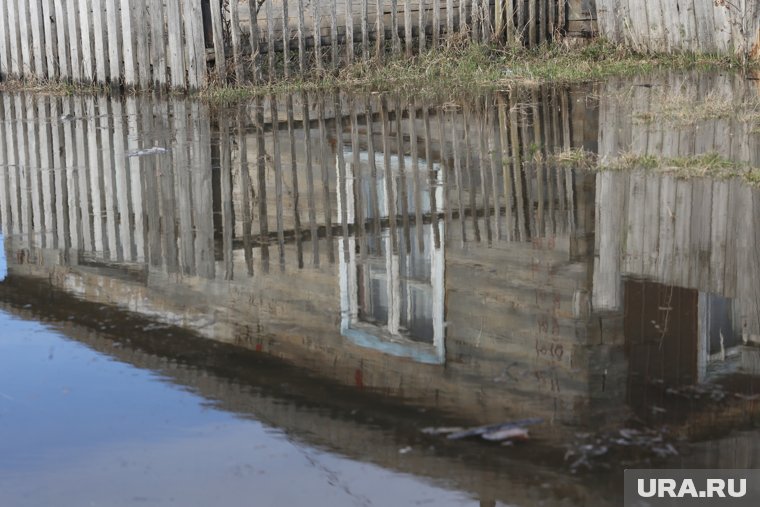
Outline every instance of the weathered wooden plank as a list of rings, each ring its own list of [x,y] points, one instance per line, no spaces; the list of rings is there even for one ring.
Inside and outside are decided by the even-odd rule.
[[[425,51],[426,43],[426,5],[425,7],[426,0],[418,0],[418,39],[419,51],[421,55]]]
[[[87,129],[88,123],[83,105],[83,99],[74,97],[74,125],[75,147],[77,154],[78,196],[77,203],[81,224],[81,231],[79,248],[89,252],[93,251],[93,235],[92,218],[90,214],[91,205],[90,180],[90,171],[94,169],[97,163],[89,158],[89,145],[95,134]]]
[[[224,29],[223,25],[221,0],[212,0],[210,2],[214,44],[215,66],[216,76],[220,85],[224,85],[227,81],[227,77],[226,60],[224,48]],[[271,14],[271,6],[272,0],[267,0],[268,13]],[[274,39],[270,37],[270,43]],[[270,15],[269,20],[273,19]]]
[[[311,0],[313,25],[314,47],[315,61],[317,70],[322,72],[323,68],[322,53],[320,34],[321,20],[321,11],[320,6],[321,0]]]
[[[34,54],[32,48],[29,6],[28,0],[22,0],[17,3],[19,30],[22,74],[26,77],[31,77],[34,73]]]
[[[53,177],[54,169],[52,163],[52,149],[50,107],[50,100],[41,98],[37,102],[37,110],[36,114],[39,144],[40,188],[42,195],[42,218],[41,223],[43,248],[52,248],[54,243],[55,217]]]
[[[258,18],[259,4],[253,1],[249,1],[249,40],[251,47],[251,79],[253,83],[258,83],[261,79],[261,73],[260,36],[258,24]],[[303,37],[303,0],[299,0],[299,34]],[[303,49],[299,48],[300,60],[302,63],[305,57]]]
[[[347,64],[351,64],[354,59],[354,32],[353,9],[352,0],[344,0],[345,4],[345,19],[346,41],[346,50]]]
[[[121,62],[122,60],[122,43],[121,30],[122,26],[120,22],[119,0],[105,0],[105,24],[104,28],[107,34],[107,38],[106,43],[108,51],[108,75],[113,86],[118,83],[123,79]],[[61,3],[56,1],[56,8],[58,3]]]
[[[8,36],[7,42],[8,46],[8,62],[9,74],[19,78],[22,74],[22,58],[21,56],[18,11],[15,7],[13,0],[7,2],[3,2],[3,9],[5,9],[5,26]]]
[[[104,167],[100,159],[100,140],[98,134],[95,109],[93,100],[87,99],[84,104],[84,111],[86,119],[82,123],[87,125],[88,138],[86,142],[87,147],[84,151],[88,165],[82,171],[87,176],[87,181],[80,180],[80,191],[88,190],[92,209],[92,226],[87,229],[92,231],[92,243],[94,251],[101,258],[106,258],[103,236],[104,232],[103,216],[104,209],[101,192]]]
[[[132,17],[133,27],[137,41],[137,50],[136,59],[137,63],[139,84],[141,89],[148,89],[151,83],[150,50],[148,39],[150,18],[147,9],[147,0],[132,0],[133,18]]]
[[[43,20],[43,12],[40,0],[30,0],[29,3],[31,30],[32,49],[34,58],[34,73],[38,79],[44,79],[47,77],[46,52],[45,48],[46,43]]]
[[[78,187],[76,182],[78,178],[79,171],[77,167],[78,163],[76,152],[74,148],[73,125],[73,121],[65,121],[63,124],[63,142],[65,158],[65,166],[62,166],[62,170],[65,171],[68,217],[68,222],[67,247],[72,248],[79,248],[79,233],[80,227],[77,216],[77,201]],[[61,110],[62,116],[74,115],[73,110],[72,98],[68,97],[63,99]]]
[[[69,176],[66,166],[66,158],[64,142],[63,128],[60,122],[51,122],[52,146],[56,202],[56,248],[63,250],[70,248],[70,241],[68,233],[69,226],[68,205],[68,185],[67,181]],[[52,119],[59,118],[62,110],[61,107],[60,99],[51,100],[51,105],[50,114]]]
[[[188,4],[183,4],[185,24],[185,37],[186,41],[193,41],[190,43],[186,43],[188,54],[188,63],[186,64],[191,88],[204,88],[207,84],[209,75],[207,69],[205,41],[203,25],[203,18],[199,2],[192,2],[188,12]]]
[[[331,62],[333,70],[337,69],[339,65],[338,38],[338,32],[337,28],[338,24],[337,19],[337,1],[331,1],[330,18],[330,35],[331,57]]]
[[[433,23],[432,46],[436,49],[439,45],[439,41],[441,26],[441,11],[440,0],[433,0]]]
[[[298,5],[297,9],[298,13],[297,37],[298,43],[298,58],[299,70],[302,75],[306,72],[306,52],[305,31],[304,0],[298,0]],[[350,49],[350,57],[353,58],[353,48]],[[352,20],[350,24],[354,24]]]
[[[537,4],[536,0],[528,0],[528,19],[527,21],[528,25],[527,27],[528,31],[528,46],[532,48],[536,46],[537,24]]]
[[[91,30],[93,37],[93,57],[95,70],[94,79],[99,83],[105,83],[108,78],[107,49],[106,40],[107,36],[105,32],[106,28],[105,15],[105,10],[106,6],[105,2],[97,2],[92,5],[91,18]]]
[[[319,134],[320,168],[322,183],[324,210],[324,222],[326,229],[326,245],[328,256],[328,260],[332,265],[335,261],[332,223],[332,199],[331,199],[329,170],[333,167],[334,153],[331,153],[331,148],[327,136],[325,112],[325,96],[319,95],[317,99],[317,107]]]
[[[187,85],[184,53],[182,17],[179,0],[167,0],[165,8],[166,12],[168,39],[168,53],[167,61],[171,78],[170,84],[174,88],[183,88]]]
[[[142,169],[140,164],[139,157],[131,157],[126,159],[127,175],[129,179],[128,194],[131,199],[132,214],[134,218],[133,227],[133,244],[130,245],[132,258],[137,262],[143,262],[146,258],[146,243],[145,238],[146,230],[144,206],[144,193],[142,185]],[[136,136],[129,134],[139,131],[139,121],[137,100],[133,97],[127,97],[125,107],[125,117],[123,123],[123,131],[127,152],[133,152],[141,147]]]
[[[309,95],[304,92],[302,104],[302,115],[304,134],[304,141],[305,167],[307,179],[307,195],[308,205],[309,225],[312,248],[312,263],[315,267],[319,265],[319,254],[318,227],[316,215],[316,209],[313,170],[312,158],[312,143],[310,127],[309,106]]]
[[[297,259],[299,268],[303,268],[303,257],[302,236],[299,204],[299,199],[298,168],[296,144],[294,128],[294,117],[293,94],[288,94],[286,98],[286,105],[287,125],[291,166],[291,182],[293,205],[293,209],[294,231],[296,242]]]
[[[151,45],[152,79],[155,87],[159,89],[165,87],[168,81],[167,76],[167,40],[165,14],[165,0],[149,0],[149,10],[151,30]],[[237,6],[237,2],[231,2],[231,6]]]
[[[26,136],[25,140],[26,160],[25,172],[27,180],[26,192],[30,201],[29,207],[31,210],[31,221],[27,231],[33,234],[31,241],[35,242],[39,241],[42,230],[43,218],[42,213],[40,185],[40,175],[41,171],[39,151],[40,145],[38,136],[37,113],[35,105],[36,100],[31,96],[26,96],[24,101]]]
[[[289,24],[288,9],[288,0],[282,0],[282,27],[283,49],[283,58],[284,76],[287,80],[290,75],[290,49],[291,33]]]
[[[405,35],[404,39],[405,51],[407,57],[411,57],[413,52],[413,43],[412,30],[413,26],[412,19],[412,7],[411,9],[412,0],[404,0],[404,31]]]
[[[133,15],[130,0],[121,0],[122,43],[124,66],[124,84],[129,87],[135,86],[137,82],[136,55],[137,51],[136,40],[132,18]],[[73,76],[76,81],[79,77],[75,72]],[[72,46],[72,55],[74,54],[74,50]]]
[[[53,4],[53,0],[42,0],[40,7],[40,15],[42,23],[42,33],[45,43],[44,55],[45,61],[45,72],[44,77],[48,79],[56,79],[58,76],[58,38],[55,29],[55,8]],[[0,20],[0,27],[2,24],[2,20]],[[0,33],[2,32],[2,28],[0,28]],[[3,35],[0,35],[1,40]],[[0,42],[1,47],[3,42]]]
[[[364,61],[369,60],[369,25],[368,6],[369,0],[361,0],[361,22],[362,44],[362,57]]]
[[[199,276],[209,279],[215,279],[214,234],[213,211],[213,193],[209,191],[212,184],[212,168],[210,152],[211,137],[210,132],[210,114],[207,106],[203,104],[193,104],[191,109],[192,119],[192,125],[199,126],[193,129],[193,138],[191,159],[199,162],[193,173],[193,214],[196,231],[195,242],[195,249],[196,269]]]
[[[280,147],[279,140],[279,134],[276,130],[272,135],[272,153],[274,177],[275,181],[276,223],[278,243],[279,261],[281,270],[284,270],[285,266],[284,229],[283,212],[283,178]],[[273,125],[278,125],[279,121],[276,95],[270,95],[270,104],[271,120]]]
[[[383,57],[384,50],[385,34],[384,19],[382,5],[382,0],[376,0],[376,10],[375,14],[376,18],[376,49],[375,51],[377,60]]]
[[[92,27],[92,14],[88,0],[79,0],[80,31],[81,43],[81,64],[82,72],[81,79],[87,82],[92,82],[95,78],[95,59],[96,55],[94,51],[93,38],[91,33]]]
[[[232,42],[234,74],[236,83],[243,83],[244,80],[243,73],[241,34],[242,29],[240,21],[239,2],[237,1],[233,1],[229,3],[230,15],[230,33]],[[284,19],[288,19],[286,15]]]
[[[6,80],[11,73],[10,70],[10,60],[11,62],[10,50],[9,29],[8,25],[7,4],[10,2],[3,2],[0,6],[0,81]],[[3,216],[4,220],[6,218],[4,214]]]
[[[175,132],[176,145],[174,149],[175,194],[177,205],[177,215],[179,226],[179,248],[178,258],[182,273],[189,275],[195,274],[195,267],[192,214],[192,193],[191,171],[189,161],[189,139],[187,130],[188,120],[187,106],[185,100],[172,99],[172,125]],[[243,186],[243,191],[247,193],[248,186]]]
[[[454,17],[455,13],[454,11],[453,0],[446,0],[446,21],[447,25],[446,33],[447,37],[451,37],[454,33]]]
[[[393,54],[399,54],[401,50],[399,34],[398,15],[398,0],[391,0],[391,34]]]
[[[105,212],[105,228],[107,240],[107,258],[119,261],[123,260],[123,250],[124,246],[121,241],[120,229],[123,224],[118,223],[117,201],[121,201],[124,197],[117,197],[119,189],[116,185],[115,175],[117,162],[114,148],[114,140],[112,135],[113,113],[108,98],[102,95],[97,98],[98,104],[98,110],[96,126],[100,142],[102,174],[102,193]],[[123,164],[123,160],[119,160],[118,163]]]
[[[112,134],[114,181],[115,188],[113,190],[118,196],[119,230],[119,239],[121,246],[121,259],[129,261],[133,260],[131,213],[130,204],[130,190],[127,177],[128,164],[126,156],[125,133],[126,120],[123,111],[121,100],[111,100],[111,117],[109,124]]]
[[[232,180],[231,149],[229,126],[227,115],[221,111],[218,117],[219,129],[220,166],[221,194],[222,227],[222,248],[224,268],[224,280],[232,280],[234,277],[233,244],[234,222]]]
[[[258,184],[259,237],[261,265],[263,271],[267,273],[269,269],[268,222],[266,174],[267,169],[266,165],[267,159],[265,148],[264,123],[264,116],[262,98],[257,96],[255,104],[255,118],[257,149],[257,175],[256,180]]]

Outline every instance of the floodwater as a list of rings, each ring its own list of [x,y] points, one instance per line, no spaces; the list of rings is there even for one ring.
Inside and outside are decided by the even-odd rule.
[[[631,154],[681,158],[711,152],[738,163],[760,167],[760,130],[745,105],[757,103],[758,84],[738,75],[653,75],[571,87],[518,88],[488,95],[442,100],[393,95],[292,94],[220,107],[181,98],[0,96],[0,506],[247,505],[516,505],[575,506],[620,505],[623,467],[759,468],[760,336],[760,192],[738,180],[682,179],[656,172],[591,172],[558,155],[588,151],[607,161]],[[538,417],[527,441],[452,440],[424,429],[475,426]],[[691,105],[689,115],[661,112],[680,100]]]

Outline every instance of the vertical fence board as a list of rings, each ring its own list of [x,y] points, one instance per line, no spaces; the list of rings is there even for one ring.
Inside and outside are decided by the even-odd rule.
[[[187,69],[190,88],[195,89],[201,88],[205,86],[207,82],[207,64],[205,42],[203,28],[202,14],[199,2],[193,2],[190,4],[182,3],[185,34],[186,67]]]
[[[118,0],[106,0],[106,17],[105,19],[108,38],[107,44],[108,50],[108,60],[110,80],[112,84],[118,83],[122,78],[122,68],[121,64],[122,56],[122,48],[121,25],[119,22],[119,5]],[[59,35],[59,45],[61,39]],[[56,2],[56,5],[61,2]]]
[[[405,35],[404,40],[405,46],[405,50],[407,57],[411,57],[413,51],[412,22],[412,0],[404,0],[404,31]]]
[[[137,69],[140,82],[140,87],[144,90],[150,87],[151,80],[150,71],[150,49],[147,34],[150,33],[149,26],[151,21],[147,11],[147,0],[132,0],[132,22],[134,23],[135,37],[137,40]]]
[[[95,67],[95,77],[99,83],[105,83],[107,79],[107,62],[106,39],[104,17],[105,2],[95,2],[92,7],[92,29],[94,37]]]
[[[6,9],[6,24],[8,31],[8,55],[10,74],[20,78],[22,74],[22,60],[21,56],[18,11],[15,7],[13,0],[3,3]]]
[[[184,49],[182,33],[182,13],[181,15],[179,0],[167,0],[166,6],[168,41],[168,63],[170,70],[172,87],[183,87],[186,85],[185,72],[185,60],[183,54]]]
[[[337,0],[331,0],[330,15],[330,34],[331,56],[331,65],[334,70],[338,69],[339,63],[338,43]]]
[[[376,58],[380,59],[383,55],[385,34],[383,14],[383,2],[380,0],[376,0],[375,5],[376,3],[376,35],[375,33],[376,41]]]
[[[91,35],[92,21],[92,15],[90,11],[90,6],[88,0],[79,0],[79,34],[81,38],[81,79],[87,82],[92,82],[95,76],[94,71],[94,55],[93,43]]]
[[[347,64],[351,64],[354,59],[354,31],[353,8],[353,0],[344,0],[345,4],[345,17],[346,39],[345,38],[346,50]]]
[[[227,80],[223,30],[223,22],[221,8],[221,0],[214,0],[210,1],[213,32],[216,76],[220,85],[224,85]],[[271,7],[271,0],[269,0],[267,5]]]
[[[121,10],[122,32],[123,39],[122,42],[124,65],[124,82],[126,86],[134,86],[136,83],[136,66],[135,59],[136,55],[135,34],[133,30],[131,4],[130,0],[121,0]],[[74,79],[78,78],[76,71],[73,74]],[[74,54],[74,50],[72,46],[72,55]]]
[[[306,67],[305,29],[304,4],[304,0],[298,0],[298,25],[297,29],[298,47],[298,54],[299,70],[302,75],[305,73]]]
[[[7,6],[8,2],[2,2],[0,5],[0,81],[6,80],[10,74],[10,63],[9,30],[7,16]],[[6,219],[5,211],[3,208],[3,219]]]
[[[424,52],[426,44],[425,14],[425,0],[418,0],[418,37],[419,51],[421,55]]]
[[[323,67],[322,57],[321,40],[320,30],[321,24],[321,17],[320,0],[311,0],[312,9],[313,31],[314,47],[315,63],[318,71],[322,71]]]
[[[28,0],[19,0],[17,5],[18,13],[19,32],[21,57],[21,68],[24,76],[30,76],[33,72],[33,53],[31,45],[29,6]]]
[[[233,54],[233,59],[235,78],[235,82],[240,83],[244,82],[243,72],[241,46],[241,29],[239,13],[239,2],[235,0],[230,1],[230,26]]]
[[[260,82],[261,77],[260,38],[258,23],[258,6],[257,2],[253,0],[249,0],[249,5],[250,35],[249,40],[251,48],[251,78],[254,83]],[[303,25],[302,12],[299,12],[299,27]],[[299,6],[303,6],[303,0],[299,0]],[[303,11],[302,7],[299,11]]]
[[[154,85],[158,88],[162,88],[167,84],[166,31],[164,0],[150,0],[149,9],[150,9],[151,37],[151,55],[153,71],[152,76]],[[237,5],[237,2],[233,2],[232,5]]]
[[[37,78],[41,79],[45,79],[46,75],[46,69],[45,46],[46,42],[45,37],[43,21],[43,15],[40,0],[30,0],[29,2],[32,44],[34,60],[34,72]]]
[[[398,0],[391,0],[391,28],[392,48],[394,54],[399,54],[401,50],[400,45],[399,31],[398,18]]]
[[[362,57],[365,62],[369,59],[369,31],[368,8],[368,4],[369,0],[358,0],[361,1],[361,21],[362,43]]]
[[[273,0],[265,0],[265,10],[267,21],[267,42],[266,42],[268,61],[268,79],[271,83],[275,76],[275,62],[274,39],[274,24],[273,5]]]
[[[447,37],[451,37],[454,33],[454,13],[453,0],[446,0],[446,19],[447,25],[446,33]]]
[[[433,48],[437,48],[439,44],[440,29],[441,25],[440,13],[441,9],[440,0],[433,0],[433,25],[432,44]]]
[[[282,29],[283,51],[283,55],[284,77],[287,79],[290,75],[290,41],[291,39],[288,10],[288,0],[282,0]]]

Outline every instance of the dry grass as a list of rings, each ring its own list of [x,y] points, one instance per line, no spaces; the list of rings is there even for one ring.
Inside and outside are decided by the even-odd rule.
[[[665,122],[670,125],[679,126],[689,126],[702,121],[731,118],[752,125],[752,130],[756,130],[760,125],[760,98],[752,92],[744,95],[735,96],[732,89],[721,90],[713,89],[704,97],[697,96],[696,92],[681,88],[660,91],[657,96],[652,98],[651,104],[657,104],[657,109],[645,112],[634,113],[634,119],[643,123]]]
[[[728,159],[715,152],[711,152],[685,157],[664,157],[650,154],[644,155],[630,153],[623,153],[613,159],[607,160],[600,160],[597,154],[580,149],[573,149],[553,155],[548,161],[558,166],[591,171],[644,171],[663,174],[668,174],[685,179],[699,177],[707,177],[720,179],[735,178],[740,178],[747,183],[754,186],[760,186],[760,168]]]

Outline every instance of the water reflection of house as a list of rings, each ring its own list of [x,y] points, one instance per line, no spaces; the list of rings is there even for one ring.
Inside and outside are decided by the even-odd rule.
[[[594,278],[594,307],[599,310],[626,311],[627,347],[633,361],[631,368],[650,378],[664,378],[679,384],[705,380],[714,371],[723,371],[733,356],[748,371],[757,371],[757,351],[742,344],[760,341],[760,315],[757,310],[759,290],[755,281],[760,262],[754,255],[758,224],[757,192],[737,181],[709,180],[684,181],[671,176],[605,173],[597,176],[597,239]],[[664,76],[645,76],[629,82],[611,80],[600,104],[600,158],[611,162],[625,152],[643,156],[684,158],[710,153],[728,160],[757,167],[760,162],[760,136],[749,123],[736,116],[701,118],[687,124],[670,121],[647,122],[639,119],[658,114],[662,99],[688,100],[698,108],[704,96],[730,104],[756,100],[757,88],[727,75]]]
[[[551,166],[545,162],[554,148],[595,147],[597,132],[593,102],[587,103],[585,90],[537,89],[501,95],[451,111],[376,99],[349,110],[345,97],[318,98],[300,104],[296,98],[256,103],[246,110],[214,114],[198,103],[55,99],[36,110],[91,112],[67,124],[42,116],[38,120],[0,125],[0,139],[13,149],[0,163],[5,168],[0,195],[3,229],[14,231],[7,239],[10,277],[46,279],[58,289],[190,329],[201,336],[266,352],[342,384],[439,409],[470,424],[541,415],[550,423],[541,431],[548,442],[559,443],[580,426],[614,424],[628,416],[625,397],[629,372],[623,307],[608,311],[596,303],[609,285],[596,275],[592,240],[611,248],[619,231],[608,226],[594,204],[620,202],[596,175]],[[171,152],[152,157],[124,157],[132,147],[171,142]],[[3,102],[5,114],[16,115],[27,98],[14,97]],[[43,191],[22,192],[10,182],[22,180]],[[143,141],[125,135],[134,126]],[[609,249],[605,263],[618,255]],[[96,111],[114,113],[104,120]]]

